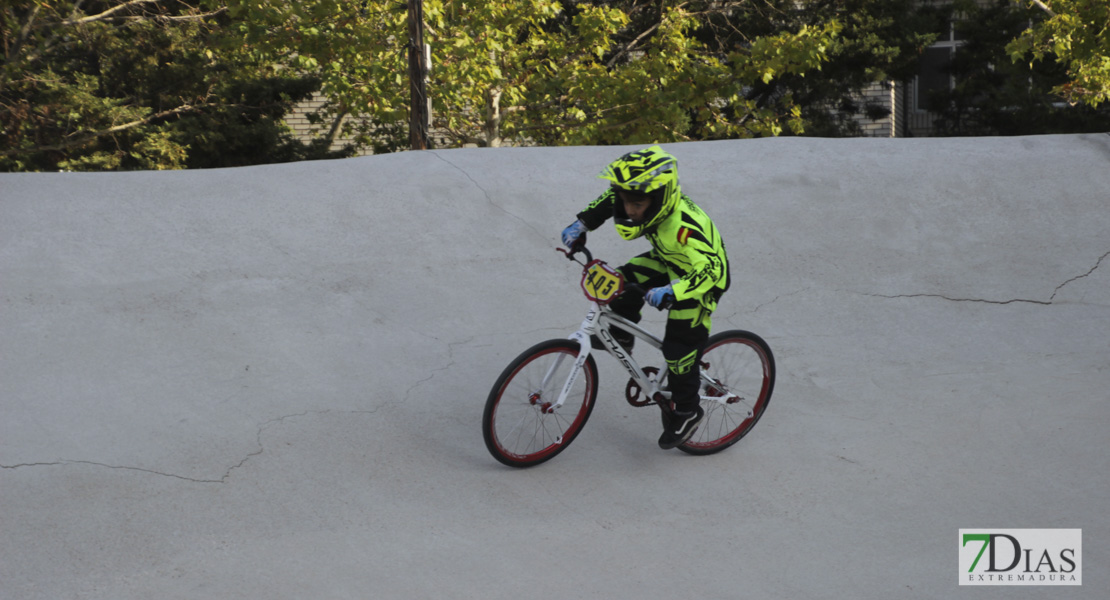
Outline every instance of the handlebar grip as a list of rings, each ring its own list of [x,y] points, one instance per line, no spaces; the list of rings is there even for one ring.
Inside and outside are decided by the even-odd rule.
[[[575,256],[579,253],[584,253],[586,257],[586,264],[590,263],[593,259],[592,254],[585,245],[584,235],[567,250],[560,248],[556,248],[565,254],[569,260],[575,261]]]
[[[588,231],[585,231],[583,227],[575,229],[575,225],[581,225],[581,222],[577,222],[566,229],[563,233],[563,242],[567,247],[571,254],[575,254],[584,248],[586,244]],[[568,233],[572,228],[578,234],[569,244],[567,243]]]

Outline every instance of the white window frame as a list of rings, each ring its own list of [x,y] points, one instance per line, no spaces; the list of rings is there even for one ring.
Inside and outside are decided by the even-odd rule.
[[[948,49],[950,59],[954,55],[957,49],[965,44],[965,40],[957,39],[956,31],[955,20],[951,20],[948,25],[948,29],[946,39],[939,40],[928,47],[929,50],[938,49]],[[925,100],[922,96],[922,92],[920,78],[920,74],[914,77],[913,109],[916,113],[923,114],[931,112],[925,106]],[[949,75],[948,87],[949,91],[955,89],[955,78]]]

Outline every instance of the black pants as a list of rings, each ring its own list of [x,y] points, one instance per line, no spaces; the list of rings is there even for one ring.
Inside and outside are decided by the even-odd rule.
[[[667,363],[669,387],[676,410],[683,412],[690,412],[699,403],[700,375],[700,357],[710,333],[709,314],[698,300],[689,299],[675,303],[670,310],[663,340],[662,352]],[[664,265],[660,271],[656,265],[663,265],[652,258],[649,253],[637,257],[619,269],[626,278],[648,289],[667,285],[672,280]],[[642,317],[641,312],[645,302],[643,295],[632,293],[625,293],[614,300],[610,305],[614,312],[638,324]]]

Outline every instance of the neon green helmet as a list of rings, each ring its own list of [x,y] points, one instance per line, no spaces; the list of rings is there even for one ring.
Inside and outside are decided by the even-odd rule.
[[[617,196],[614,200],[614,220],[618,233],[623,239],[630,240],[640,237],[655,227],[669,216],[676,206],[681,195],[677,167],[677,159],[656,145],[645,149],[626,154],[606,167],[598,177],[609,181]],[[622,196],[645,197],[651,200],[651,204],[644,217],[637,222],[629,218],[623,206]]]

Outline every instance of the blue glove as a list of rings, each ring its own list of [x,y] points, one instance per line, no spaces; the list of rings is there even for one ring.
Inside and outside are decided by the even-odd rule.
[[[653,307],[661,310],[668,307],[674,302],[675,298],[671,283],[667,285],[650,289],[645,296],[647,302]]]
[[[562,233],[562,243],[569,249],[573,249],[576,243],[581,236],[583,239],[582,243],[584,244],[584,236],[588,229],[580,220],[576,220],[576,221],[564,229]]]

